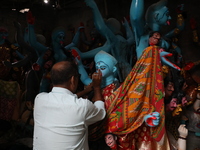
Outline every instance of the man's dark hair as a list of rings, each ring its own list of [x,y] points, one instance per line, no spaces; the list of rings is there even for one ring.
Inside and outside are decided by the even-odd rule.
[[[61,85],[69,81],[72,76],[77,76],[79,75],[78,70],[78,68],[76,64],[72,61],[65,61],[61,62],[64,63],[58,68],[52,68],[51,73],[51,78],[53,85]]]

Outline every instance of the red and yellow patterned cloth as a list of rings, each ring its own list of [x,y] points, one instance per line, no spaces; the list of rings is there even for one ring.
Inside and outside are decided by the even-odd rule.
[[[163,137],[165,137],[165,124],[164,101],[163,96],[164,90],[162,72],[162,67],[159,52],[159,47],[155,46],[150,46],[145,49],[142,56],[140,57],[122,85],[109,96],[105,94],[104,97],[106,96],[105,101],[107,115],[104,121],[100,124],[96,130],[103,131],[99,129],[106,127],[105,132],[108,133],[113,133],[119,136],[134,136],[133,140],[137,139],[134,134],[139,130],[143,130],[144,123],[144,116],[154,111],[160,112],[160,124],[156,127],[150,128],[146,126],[146,133],[149,132],[147,136],[143,136],[141,140],[142,141],[146,138],[150,137],[151,139],[147,140],[147,142],[151,142],[152,139],[157,142],[160,142]],[[104,89],[104,93],[108,93],[105,90],[108,88]],[[168,145],[165,149],[167,149]]]
[[[161,62],[159,52],[159,47],[155,46],[150,46],[144,50],[143,54],[139,60],[138,60],[128,76],[127,77],[124,82],[105,102],[111,105],[107,108],[107,128],[108,126],[107,132],[111,132],[117,134],[126,134],[135,131],[138,127],[142,125],[144,116],[154,111],[156,111],[160,113],[161,118],[159,126],[152,128],[151,133],[152,137],[159,141],[160,141],[165,131],[164,126],[165,115],[164,114],[164,108],[163,95],[164,91],[162,74],[161,67]]]

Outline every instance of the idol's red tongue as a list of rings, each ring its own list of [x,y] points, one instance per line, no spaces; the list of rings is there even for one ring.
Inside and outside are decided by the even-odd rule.
[[[168,25],[170,25],[170,21],[168,19],[167,24]]]
[[[60,41],[60,44],[63,45],[63,41]]]

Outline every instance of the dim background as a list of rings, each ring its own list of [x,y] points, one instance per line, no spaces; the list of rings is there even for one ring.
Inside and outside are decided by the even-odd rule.
[[[85,24],[85,30],[88,40],[90,40],[89,34],[91,30],[94,26],[92,13],[90,8],[85,5],[84,0],[50,0],[48,4],[46,4],[41,0],[1,0],[0,11],[0,26],[6,26],[9,32],[9,38],[8,38],[11,43],[15,43],[15,36],[16,30],[13,24],[14,20],[18,21],[24,29],[27,25],[26,20],[26,12],[24,13],[19,12],[21,9],[28,8],[30,9],[35,17],[35,29],[36,33],[44,35],[46,38],[46,45],[49,46],[51,45],[51,34],[54,28],[61,26],[66,29],[66,33],[65,44],[70,43],[81,22]],[[194,17],[197,21],[197,27],[198,35],[200,35],[200,0],[168,0],[168,7],[172,18],[170,26],[165,26],[162,30],[162,34],[164,34],[176,27],[176,22],[177,16],[176,9],[179,4],[184,4],[185,25],[185,29],[178,35],[178,46],[181,48],[184,60],[187,62],[192,61],[196,61],[200,60],[200,45],[194,43],[192,36],[192,31],[190,27],[190,19]],[[113,17],[117,19],[121,22],[123,19],[123,17],[128,17],[130,8],[131,0],[95,0],[99,8],[103,18]],[[152,4],[159,1],[157,0],[145,0],[145,10]],[[200,77],[200,64],[192,72]],[[122,27],[122,31],[124,30]]]

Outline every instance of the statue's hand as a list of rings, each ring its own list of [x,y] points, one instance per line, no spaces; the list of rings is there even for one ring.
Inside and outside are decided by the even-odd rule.
[[[188,134],[188,130],[185,126],[184,124],[181,124],[178,129],[179,135],[181,137],[186,138]]]
[[[95,0],[85,0],[86,5],[90,7],[92,7],[96,5],[97,4],[93,1]]]
[[[129,24],[126,18],[124,16],[124,21],[122,21],[122,25],[125,27],[129,27]]]
[[[174,54],[164,51],[165,50],[160,50],[160,55],[161,59],[164,64],[169,66],[173,68],[178,70],[179,72],[181,70],[180,67],[179,67],[168,60],[167,57],[170,57]]]
[[[71,53],[74,58],[76,64],[79,65],[81,64],[81,58],[79,54],[75,49],[71,49]]]
[[[32,24],[32,26],[35,22],[35,16],[34,18],[31,11],[28,11],[26,18],[27,16],[27,20],[28,24]]]
[[[84,26],[83,22],[81,22],[79,27],[78,30],[78,31],[83,32],[84,32],[85,27]]]
[[[160,120],[160,114],[158,112],[155,112],[151,113],[145,116],[144,119],[144,120],[148,126],[153,127],[157,126],[159,124]]]

